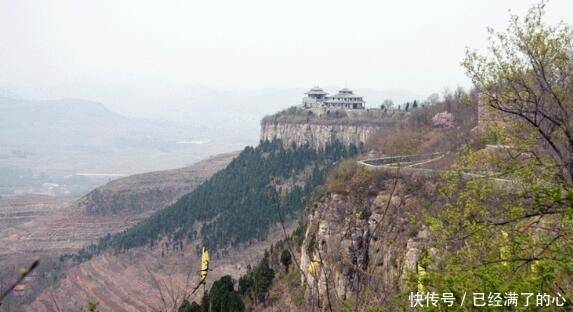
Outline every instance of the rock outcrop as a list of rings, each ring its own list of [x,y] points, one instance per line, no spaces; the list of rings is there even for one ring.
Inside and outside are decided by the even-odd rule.
[[[389,130],[387,126],[365,125],[327,124],[299,123],[278,122],[276,123],[262,123],[261,140],[269,140],[278,139],[282,140],[284,144],[289,146],[293,144],[299,146],[307,144],[316,148],[322,148],[333,141],[337,140],[346,145],[353,144],[357,146],[367,143],[369,138],[379,131]]]
[[[411,176],[400,179],[394,188],[392,177],[386,176],[376,189],[370,188],[367,193],[356,196],[348,194],[327,193],[312,209],[309,215],[308,225],[301,251],[302,284],[306,284],[306,299],[311,300],[320,300],[325,306],[328,294],[331,302],[339,302],[361,293],[368,293],[375,303],[384,303],[394,295],[405,290],[412,273],[416,272],[420,255],[427,245],[428,234],[422,225],[422,199],[431,182],[424,178]]]
[[[280,139],[286,147],[294,144],[298,146],[307,144],[318,149],[336,140],[346,145],[353,144],[357,146],[367,143],[374,134],[394,129],[407,118],[408,114],[403,111],[373,109],[348,111],[342,110],[317,112],[310,110],[293,107],[289,109],[264,118],[261,123],[261,140],[267,140]]]

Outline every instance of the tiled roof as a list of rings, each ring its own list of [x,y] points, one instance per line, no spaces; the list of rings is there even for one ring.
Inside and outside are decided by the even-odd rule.
[[[310,94],[317,95],[321,94],[324,95],[329,94],[326,92],[321,88],[317,86],[315,86],[307,92],[304,94]]]

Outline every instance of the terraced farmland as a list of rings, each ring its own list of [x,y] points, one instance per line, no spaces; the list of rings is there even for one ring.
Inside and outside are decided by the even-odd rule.
[[[199,256],[195,253],[193,244],[189,244],[182,250],[167,250],[156,247],[152,249],[146,248],[136,248],[124,254],[116,255],[105,254],[94,258],[69,270],[64,278],[55,285],[44,291],[32,304],[29,308],[34,311],[76,311],[86,306],[89,301],[96,300],[101,311],[157,311],[178,305],[183,295],[190,295],[190,290],[197,284],[199,273]],[[227,274],[237,277],[246,272],[247,265],[256,263],[270,245],[283,237],[277,228],[265,242],[259,242],[241,250],[230,250],[229,255],[219,258],[213,257],[211,264],[213,270],[209,274],[207,287],[215,280]],[[196,294],[189,298],[199,301],[203,291],[199,290]]]
[[[28,195],[0,198],[0,264],[0,285],[7,283],[15,278],[18,268],[36,259],[40,259],[40,270],[50,269],[45,267],[61,255],[73,253],[88,244],[109,233],[114,233],[124,230],[145,218],[155,211],[164,207],[197,186],[217,171],[223,168],[232,160],[236,152],[214,156],[189,167],[178,169],[141,174],[113,181],[99,188],[95,197],[89,194],[77,201],[70,198],[59,198],[41,195]],[[38,282],[31,279],[19,294],[21,298],[33,296],[32,289],[38,290]],[[94,288],[94,293],[102,296],[111,293],[104,284],[99,288]],[[129,200],[135,197],[144,199],[136,202]],[[107,262],[104,257],[102,266],[106,267]],[[105,213],[98,213],[101,207]],[[64,302],[69,301],[69,297],[65,297]],[[122,267],[115,267],[116,272]],[[69,277],[74,278],[73,272]],[[118,207],[110,210],[109,207]]]

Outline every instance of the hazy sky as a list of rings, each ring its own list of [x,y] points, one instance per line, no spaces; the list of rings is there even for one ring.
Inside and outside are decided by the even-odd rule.
[[[121,83],[151,83],[198,84],[229,89],[248,89],[305,87],[317,84],[395,90],[407,90],[423,94],[440,91],[446,86],[467,85],[460,63],[466,46],[484,48],[487,36],[485,26],[504,28],[508,19],[508,10],[521,14],[536,1],[524,0],[415,0],[340,1],[336,0],[211,0],[207,1],[147,0],[128,1],[112,0],[0,0],[0,85],[13,85],[29,87],[48,87],[60,84]],[[552,0],[548,5],[548,22],[562,20],[573,24],[573,0]]]

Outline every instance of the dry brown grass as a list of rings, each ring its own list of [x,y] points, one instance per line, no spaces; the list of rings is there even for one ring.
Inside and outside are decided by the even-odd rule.
[[[325,186],[327,192],[342,194],[347,195],[352,195],[358,198],[362,196],[365,196],[377,189],[384,180],[388,178],[388,172],[382,171],[369,171],[363,166],[358,164],[353,160],[349,160],[342,163],[330,173],[326,180]]]
[[[472,130],[477,124],[477,112],[474,105],[458,103],[454,105],[447,105],[447,103],[443,103],[429,107],[420,108],[412,112],[407,121],[402,126],[391,131],[381,132],[373,136],[367,144],[367,148],[386,155],[406,155],[453,151],[465,143],[470,143],[474,137]],[[432,123],[432,117],[436,114],[445,111],[452,113],[454,117],[454,127],[447,129],[439,128],[435,128]]]

